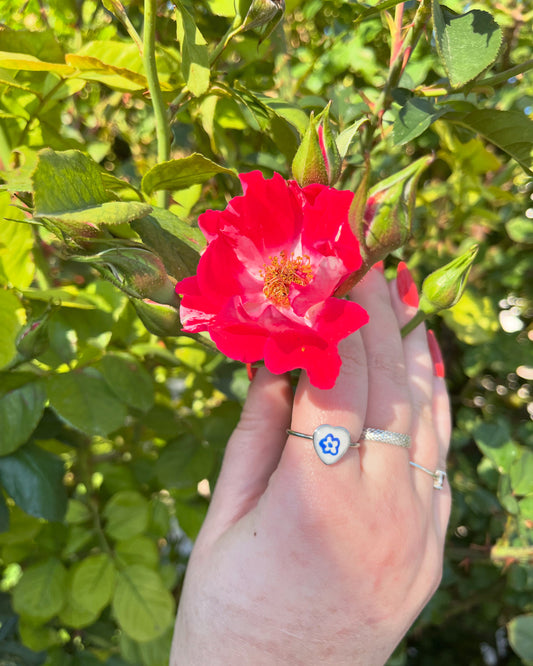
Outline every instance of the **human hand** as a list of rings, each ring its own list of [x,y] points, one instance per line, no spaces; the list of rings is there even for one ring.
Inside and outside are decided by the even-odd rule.
[[[350,295],[370,313],[370,323],[338,345],[344,362],[334,389],[323,391],[312,386],[302,372],[294,398],[287,377],[273,375],[261,368],[253,380],[240,422],[228,444],[224,461],[207,516],[191,556],[177,618],[171,661],[171,666],[313,664],[358,665],[370,666],[384,663],[436,589],[441,577],[443,546],[450,508],[450,489],[435,490],[431,476],[409,465],[409,459],[431,470],[444,469],[450,434],[449,404],[443,378],[436,375],[423,325],[401,340],[400,328],[414,315],[416,308],[401,301],[395,281],[388,285],[379,270],[372,270]],[[365,426],[409,434],[413,443],[410,450],[378,442],[363,442],[360,448],[349,448],[342,460],[328,467],[315,454],[312,442],[286,434],[286,428],[311,435],[319,424],[346,427],[355,443]]]

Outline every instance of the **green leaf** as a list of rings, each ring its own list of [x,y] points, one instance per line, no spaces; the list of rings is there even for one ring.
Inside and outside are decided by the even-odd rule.
[[[190,539],[195,540],[203,524],[208,508],[208,503],[202,498],[196,497],[188,501],[176,501],[176,516],[180,526]]]
[[[102,553],[94,555],[90,555],[75,565],[72,571],[71,586],[69,592],[76,604],[89,611],[98,615],[110,602],[113,596],[116,571],[113,561],[109,555]]]
[[[0,545],[4,545],[11,546],[15,548],[20,547],[23,549],[27,547],[31,549],[31,545],[43,526],[42,521],[29,515],[16,505],[9,506],[10,517],[10,526],[9,531],[0,534]]]
[[[512,240],[517,243],[529,244],[533,244],[533,220],[529,219],[525,217],[516,217],[506,222],[505,226],[507,233]]]
[[[206,239],[197,227],[192,227],[171,212],[160,208],[154,208],[151,214],[141,219],[133,221],[131,226],[141,238],[144,244],[156,253],[162,260],[168,273],[178,281],[196,273],[201,250],[205,247]]]
[[[36,165],[37,157],[35,151],[25,146],[22,146],[13,151],[13,155],[21,165],[17,168],[8,169],[4,170],[0,170],[0,177],[6,181],[1,187],[10,192],[32,192],[32,185],[31,176]],[[25,219],[21,212],[21,219]],[[15,217],[13,214],[7,217]]]
[[[446,113],[449,109],[449,107],[436,108],[432,103],[425,99],[412,98],[401,108],[393,128],[393,139],[396,145],[402,145],[412,140],[420,135],[437,119]]]
[[[127,92],[132,92],[144,90],[148,87],[146,77],[126,69],[103,63],[100,59],[90,56],[75,54],[69,54],[65,57],[67,62],[74,70],[78,70],[75,76],[88,80],[93,80],[102,83],[110,88]]]
[[[491,301],[488,297],[477,294],[467,287],[459,302],[451,308],[442,312],[441,315],[446,323],[462,341],[469,345],[478,345],[486,343],[493,339],[499,328],[499,324],[497,314]]]
[[[195,488],[199,481],[206,477],[212,469],[214,461],[214,452],[212,448],[204,446],[198,439],[191,434],[186,434],[165,447],[156,463],[156,473],[159,481],[164,488]]]
[[[158,190],[177,190],[186,188],[194,184],[203,182],[217,174],[222,173],[236,175],[235,171],[217,164],[199,153],[195,153],[185,158],[172,160],[158,164],[145,174],[142,180],[142,190],[149,195]]]
[[[31,372],[0,371],[0,398],[4,396],[10,392],[36,380],[38,377],[35,373]]]
[[[154,403],[154,385],[152,377],[138,361],[131,355],[115,353],[113,354],[105,354],[97,366],[113,393],[124,403],[142,411],[148,411]]]
[[[4,367],[15,357],[17,352],[15,343],[18,332],[22,326],[17,313],[21,310],[21,304],[19,300],[12,291],[0,289],[0,368]]]
[[[107,522],[105,526],[106,533],[115,540],[127,540],[142,533],[147,529],[149,518],[149,505],[146,499],[139,493],[135,491],[124,490],[120,491],[113,495],[104,508],[103,515]]]
[[[473,434],[475,442],[484,455],[486,455],[498,468],[501,472],[509,473],[512,465],[518,458],[520,454],[519,448],[512,440],[509,426],[507,422],[501,419],[493,422],[484,422],[475,428]]]
[[[523,113],[515,111],[503,111],[492,109],[479,109],[468,103],[461,103],[461,109],[455,112],[447,113],[445,118],[477,133],[515,159],[530,174],[533,166],[532,156],[533,152],[533,122]]]
[[[66,585],[66,602],[59,615],[60,621],[68,626],[76,628],[82,628],[94,623],[102,611],[110,602],[113,595],[116,571],[113,561],[109,555],[102,553],[88,556],[80,562],[76,563],[68,573]]]
[[[512,619],[507,625],[509,641],[513,649],[526,664],[533,663],[533,614],[527,614],[518,616]]]
[[[53,375],[47,378],[47,392],[51,407],[58,415],[62,419],[72,426],[90,435],[106,436],[123,425],[127,414],[126,406],[114,396],[108,387],[103,377],[99,373],[83,370]]]
[[[45,149],[39,152],[38,162],[33,178],[35,209],[34,218],[46,218],[78,228],[105,224],[112,225],[124,223],[148,214],[152,210],[149,205],[139,202],[125,202],[109,201],[109,196],[104,187],[99,167],[94,161],[80,152],[72,150],[61,152]]]
[[[46,401],[46,393],[41,382],[32,382],[10,392],[0,398],[0,456],[10,454],[27,441],[39,422],[43,414]]]
[[[361,5],[358,3],[354,8],[354,10],[360,12],[355,21],[356,24],[360,22],[371,18],[380,14],[380,12],[385,11],[394,7],[402,2],[404,0],[383,0],[373,7],[367,7],[363,10],[360,9],[360,6],[366,6],[361,3]]]
[[[361,118],[345,129],[339,134],[336,140],[338,150],[341,158],[344,159],[346,156],[353,140],[357,134],[360,128],[369,119],[365,118]]]
[[[176,5],[177,10],[175,15],[177,31],[177,40],[180,44],[182,60],[181,69],[187,86],[193,95],[199,97],[208,91],[210,80],[209,57],[206,41],[197,26],[193,18],[182,3],[178,1]]]
[[[65,64],[48,62],[39,59],[31,55],[20,53],[11,53],[0,50],[0,61],[3,68],[12,70],[53,72],[63,77],[71,75],[75,72],[74,67]]]
[[[0,192],[0,274],[4,275],[7,282],[18,288],[26,288],[31,284],[35,270],[35,266],[32,253],[33,247],[33,234],[30,225],[25,223],[24,213],[11,205],[9,193]]]
[[[66,54],[65,59],[66,63],[77,69],[76,76],[83,79],[97,81],[115,90],[136,92],[148,89],[148,84],[144,72],[143,63],[136,45],[131,42],[108,40],[96,40],[85,44],[74,54]],[[162,88],[168,88],[168,84],[163,80]]]
[[[499,26],[489,13],[476,9],[461,15],[454,14],[447,7],[441,7],[438,0],[432,0],[433,19],[435,28],[437,49],[445,67],[452,87],[460,87],[475,78],[496,61],[502,42],[502,32]]]
[[[208,0],[208,4],[212,12],[216,15],[231,18],[235,16],[235,4],[234,0]]]
[[[62,521],[66,512],[67,498],[63,484],[64,464],[58,457],[33,444],[28,444],[12,454],[0,458],[0,481],[17,505],[27,513],[38,518],[43,518],[50,521]]]
[[[518,502],[518,505],[521,516],[524,520],[533,521],[533,497],[531,495],[523,499]]]
[[[58,616],[60,622],[68,627],[79,629],[92,625],[98,618],[98,613],[85,608],[79,603],[78,603],[71,590],[72,571],[68,571],[66,586],[66,597],[65,602]]]
[[[525,449],[519,459],[514,461],[513,465],[511,466],[510,475],[511,484],[515,495],[528,495],[533,494],[533,451]]]
[[[0,533],[6,532],[10,526],[10,514],[0,485]]]
[[[66,594],[65,586],[66,578],[66,570],[58,559],[51,557],[46,560],[30,567],[25,571],[13,594],[13,604],[15,611],[25,618],[37,624],[42,624],[54,617],[61,609],[65,602]]]
[[[277,116],[281,119],[283,119],[295,127],[300,135],[303,136],[307,129],[309,122],[309,117],[301,108],[283,100],[270,97],[258,94],[257,98]]]
[[[150,569],[157,570],[160,558],[158,549],[153,540],[146,536],[140,535],[127,540],[120,541],[116,544],[115,553],[118,561],[122,567],[133,565],[141,565]]]
[[[120,626],[127,635],[139,642],[151,641],[162,635],[174,622],[174,600],[158,574],[150,569],[139,565],[133,565],[120,571],[117,580],[116,591],[113,600],[113,611]]]
[[[4,27],[0,33],[0,50],[18,53],[22,53],[32,55],[38,58],[45,58],[51,62],[62,62],[64,58],[63,52],[55,34],[52,29],[38,30],[32,30],[21,28],[20,23],[15,30]]]

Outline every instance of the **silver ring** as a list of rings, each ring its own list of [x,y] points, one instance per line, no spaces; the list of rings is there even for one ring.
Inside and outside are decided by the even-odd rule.
[[[409,435],[373,428],[363,428],[361,435],[361,440],[373,441],[385,443],[405,448],[409,448],[411,444],[411,439]]]
[[[298,432],[291,429],[286,430],[287,434],[306,439],[312,439],[315,451],[322,462],[327,465],[333,464],[339,461],[350,447],[357,448],[361,445],[357,442],[352,442],[349,431],[342,427],[325,424],[317,427],[312,435]]]
[[[441,490],[447,475],[446,472],[438,469],[433,472],[429,469],[423,466],[413,462],[409,461],[410,465],[430,475],[433,479],[433,488]]]

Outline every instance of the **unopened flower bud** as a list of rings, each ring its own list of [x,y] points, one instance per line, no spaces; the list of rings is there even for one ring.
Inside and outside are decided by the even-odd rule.
[[[180,332],[181,327],[178,309],[170,305],[158,303],[147,299],[142,300],[134,299],[130,302],[132,303],[139,317],[148,331],[160,337],[176,336]]]
[[[48,322],[50,315],[54,308],[49,306],[43,315],[36,319],[29,321],[19,334],[16,340],[16,347],[18,352],[24,357],[29,359],[37,357],[45,351],[49,347],[48,328]]]
[[[302,187],[315,183],[332,186],[337,182],[341,172],[342,160],[337,147],[333,130],[329,118],[330,103],[316,118],[311,113],[309,124],[293,160],[292,167],[293,176]]]
[[[175,284],[168,275],[164,265],[159,257],[143,247],[132,246],[108,248],[96,254],[84,257],[74,257],[78,261],[83,261],[110,271],[113,282],[129,295],[141,299],[148,298],[159,303],[177,305],[177,297],[175,293]]]
[[[366,162],[362,180],[355,192],[349,215],[351,228],[359,243],[363,263],[360,269],[346,279],[334,294],[343,297],[353,286],[359,282],[373,265],[382,260],[389,254],[404,245],[410,237],[416,199],[416,189],[418,181],[423,171],[433,160],[432,156],[425,156],[402,170],[377,184],[368,191],[368,182],[370,178],[370,162]]]
[[[357,228],[352,227],[362,246],[366,263],[373,264],[384,258],[390,253],[404,245],[410,236],[416,197],[416,187],[422,172],[434,158],[425,156],[421,158],[402,170],[377,184],[369,190],[367,199],[362,214],[362,219],[356,220],[351,217]]]
[[[240,29],[242,31],[258,28],[262,29],[262,33],[261,41],[267,38],[272,32],[282,18],[285,8],[285,4],[284,0],[252,0],[250,6]]]
[[[419,309],[427,315],[435,313],[453,306],[460,300],[465,288],[469,273],[478,251],[478,246],[474,245],[469,250],[439,269],[427,276],[422,285]]]

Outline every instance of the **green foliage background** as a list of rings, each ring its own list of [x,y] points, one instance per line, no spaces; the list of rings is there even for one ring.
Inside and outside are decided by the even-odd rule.
[[[389,66],[391,43],[407,35],[418,3],[383,2],[288,0],[283,24],[260,44],[258,31],[242,32],[221,48],[236,16],[233,0],[157,4],[156,63],[172,141],[171,154],[165,159],[148,89],[147,66],[123,24],[112,13],[120,2],[89,0],[0,0],[0,283],[0,605],[0,664],[156,666],[167,664],[174,616],[188,554],[205,514],[227,439],[238,419],[248,383],[246,370],[196,339],[179,334],[172,282],[193,272],[202,241],[194,222],[205,208],[220,208],[241,190],[235,173],[257,168],[290,177],[290,165],[312,110],[317,113],[330,101],[339,133],[368,117],[349,145],[340,187],[355,190],[365,174],[365,150],[369,155],[372,185],[426,154],[435,157],[419,181],[410,242],[386,260],[390,278],[400,258],[406,260],[418,281],[475,242],[481,247],[463,300],[431,323],[443,347],[455,418],[449,473],[454,496],[442,586],[390,661],[391,665],[508,664],[533,663],[533,470],[531,385],[533,208],[531,204],[531,150],[533,146],[532,10],[520,0],[492,2],[422,2],[429,20],[403,74]],[[142,34],[143,2],[133,0],[125,5],[134,30]],[[243,17],[250,3],[241,0],[239,9]]]

